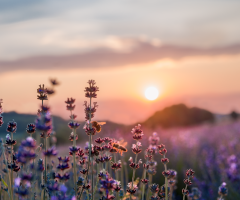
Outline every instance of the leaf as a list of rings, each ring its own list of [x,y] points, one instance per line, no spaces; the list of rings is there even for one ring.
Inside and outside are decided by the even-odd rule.
[[[8,188],[8,186],[6,182],[1,178],[2,183]]]

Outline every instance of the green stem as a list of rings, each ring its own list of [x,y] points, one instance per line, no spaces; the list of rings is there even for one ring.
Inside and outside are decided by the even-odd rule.
[[[148,186],[147,199],[149,199],[150,191],[150,186],[152,183],[152,176],[153,175],[149,174],[149,182]]]
[[[85,184],[86,184],[88,180],[88,176],[90,164],[91,160],[90,162],[91,154],[91,144],[92,138],[91,136],[93,135],[90,135],[89,138],[89,152],[88,163],[88,167],[86,175]],[[92,128],[91,119],[91,111],[89,114],[89,122],[90,128]],[[80,200],[83,192],[83,188],[82,188],[79,198]],[[92,200],[93,200],[93,181],[92,183]],[[91,96],[90,98],[90,112],[91,110]],[[92,181],[93,179],[93,172],[92,174]]]
[[[132,183],[132,190],[133,188],[134,182],[136,169],[133,169]],[[135,165],[137,162],[137,158],[138,154],[136,154],[135,159]],[[133,195],[130,195],[130,199],[132,199],[131,196]]]
[[[12,163],[11,168],[11,192],[12,200],[14,198],[13,195],[13,171],[12,167],[13,163],[13,146],[11,146],[11,165]],[[13,133],[11,133],[11,138],[13,141]]]
[[[46,188],[47,178],[47,156],[45,156],[45,163],[44,178],[44,184]],[[47,150],[47,139],[46,134],[44,134],[45,136],[44,141],[45,145],[44,143],[45,149],[45,153]],[[46,192],[44,187],[44,200],[45,200],[45,192]]]
[[[165,200],[168,200],[168,180],[166,176],[165,179]],[[167,167],[165,163],[164,168],[165,166],[165,171],[167,171]]]
[[[185,193],[183,196],[183,200],[185,200]],[[186,184],[185,190],[187,190],[187,186]],[[189,181],[189,178],[188,179]]]
[[[6,164],[6,166],[8,162],[7,161],[5,153],[5,148],[4,150],[3,144],[1,145],[4,158]],[[12,185],[11,184],[11,180],[9,171],[7,167],[6,167],[9,181],[9,185]],[[11,200],[12,198],[11,194],[9,194],[9,192],[8,193],[10,197]],[[5,192],[4,195],[5,197]],[[11,187],[12,186],[10,186],[10,187]]]
[[[142,200],[144,200],[145,186],[144,182],[143,184],[142,195]],[[144,175],[143,179],[146,179],[146,169],[144,169],[144,173],[143,171]]]

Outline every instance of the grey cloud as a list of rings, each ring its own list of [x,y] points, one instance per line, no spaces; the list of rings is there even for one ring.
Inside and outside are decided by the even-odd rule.
[[[0,61],[0,66],[1,72],[22,69],[28,70],[29,69],[47,70],[48,69],[85,68],[117,67],[132,64],[141,64],[153,62],[162,59],[166,58],[175,59],[181,59],[188,56],[202,56],[229,55],[240,54],[240,44],[230,46],[211,48],[205,49],[170,45],[156,46],[150,44],[146,42],[141,42],[139,41],[137,46],[129,52],[118,52],[113,50],[107,49],[99,49],[88,52],[76,54],[68,55],[50,56],[52,55],[30,57],[19,59],[12,61]]]

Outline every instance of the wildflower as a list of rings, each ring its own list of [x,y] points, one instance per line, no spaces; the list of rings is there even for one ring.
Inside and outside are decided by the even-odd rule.
[[[156,193],[159,191],[159,185],[154,183],[154,185],[153,183],[150,187],[151,192]]]
[[[193,185],[192,184],[191,180],[187,179],[184,179],[184,183],[189,186],[189,185]]]
[[[162,172],[163,176],[168,178],[170,176],[170,172],[168,171],[164,171]]]
[[[186,172],[186,177],[191,178],[192,177],[193,179],[193,174],[195,173],[192,169],[188,169]]]
[[[142,151],[139,147],[138,145],[134,144],[133,143],[132,148],[133,153],[138,154]]]
[[[16,140],[11,140],[11,138],[9,134],[8,135],[7,133],[6,138],[5,144],[8,146],[12,146],[17,144]]]
[[[34,177],[33,174],[29,173],[30,174],[24,173],[23,172],[20,176],[20,178],[23,184],[30,185],[30,184]]]
[[[72,155],[78,152],[80,148],[79,147],[71,146],[73,147],[69,147],[70,153],[69,151],[69,155]]]
[[[165,185],[163,185],[162,184],[161,189],[159,193],[160,198],[165,198],[166,194],[166,192],[167,192],[167,196],[169,196],[170,192],[170,187],[167,187],[167,191],[166,189]]]
[[[97,98],[97,96],[96,92],[100,90],[99,89],[96,85],[95,87],[96,82],[94,80],[90,80],[88,81],[89,87],[85,87],[84,93],[85,91],[85,97],[90,98]]]
[[[85,131],[88,136],[93,135],[97,134],[96,133],[96,128],[94,127],[90,128],[92,127],[87,127],[86,126]]]
[[[0,116],[0,128],[2,126],[4,122],[3,123],[3,118],[4,117]],[[0,114],[1,114],[1,113],[0,112]]]
[[[120,181],[115,181],[114,188],[115,191],[118,192],[121,190],[121,185]]]
[[[17,155],[16,153],[17,161],[20,163],[25,164],[30,161],[34,159],[35,157],[36,159],[36,155],[34,149],[35,151],[35,146],[30,149],[21,144],[21,145],[18,150]],[[23,143],[24,145],[24,140]]]
[[[115,186],[114,188],[115,181],[116,180],[114,180],[107,175],[106,174],[105,179],[102,179],[100,180],[101,188],[106,191],[107,190],[111,190],[109,191],[114,190]]]
[[[155,132],[152,134],[154,135],[149,137],[149,141],[150,145],[154,146],[157,145],[158,141],[159,143],[160,138],[158,137],[156,132]]]
[[[57,169],[61,170],[62,171],[63,171],[70,168],[69,164],[67,163],[61,163],[63,164],[58,164]]]
[[[105,143],[107,144],[113,141],[113,140],[108,137],[105,137],[104,140]]]
[[[68,126],[69,126],[70,129],[75,129],[79,128],[80,124],[76,122],[69,122]]]
[[[143,184],[147,184],[149,181],[149,180],[145,178],[146,179],[141,179],[141,181]]]
[[[36,129],[36,128],[35,124],[31,124],[33,123],[27,125],[27,127],[26,132],[30,134],[31,134],[35,133]]]
[[[141,126],[139,123],[136,127],[135,125],[135,129],[134,127],[131,132],[133,135],[133,139],[138,140],[142,139],[143,133],[142,129],[141,131]]]
[[[8,127],[7,127],[6,131],[11,133],[15,133],[17,129],[17,123],[15,122],[13,121],[15,120],[11,121],[8,123]]]
[[[130,182],[129,184],[128,182],[127,188],[128,186],[127,191],[127,192],[131,194],[132,195],[134,195],[136,192],[138,188],[137,185],[133,184]]]
[[[164,155],[166,155],[167,151],[168,150],[164,148],[164,149],[159,150],[159,154]]]
[[[228,190],[226,186],[227,185],[224,181],[219,188],[218,191],[219,195],[223,196],[227,196],[228,192]]]
[[[91,120],[94,116],[94,112],[95,113],[97,109],[96,108],[98,107],[97,102],[93,102],[93,107],[92,105],[90,109],[90,105],[87,104],[87,100],[86,102],[85,100],[83,105],[85,106],[84,110],[85,114],[85,120],[90,120],[90,114],[91,116]]]
[[[44,89],[44,83],[43,86],[39,85],[39,89],[38,87],[37,92],[39,95],[37,95],[37,99],[44,101],[42,100],[48,100],[47,97],[46,92],[47,94],[46,89],[45,87]]]
[[[189,191],[186,189],[182,189],[182,194],[185,195],[189,195]]]
[[[56,79],[55,79],[50,79],[51,84],[55,86],[60,84],[59,83]]]
[[[58,153],[56,149],[54,148],[56,147],[52,147],[52,148],[47,149],[47,151],[44,151],[43,154],[48,157],[56,156]]]
[[[55,91],[51,89],[46,89],[46,93],[47,95],[51,95],[55,93]]]
[[[170,174],[169,178],[173,179],[174,178],[177,176],[177,172],[175,170],[169,169],[168,172],[169,170]]]
[[[190,198],[195,199],[200,199],[201,197],[201,192],[198,188],[194,187],[193,186],[192,191],[189,195]]]
[[[14,172],[18,172],[20,169],[20,168],[14,161],[12,164],[8,164],[8,169],[12,169]]]
[[[21,144],[22,146],[27,148],[34,149],[36,148],[36,141],[31,137],[27,137],[27,139],[22,141]]]
[[[70,176],[70,174],[66,173],[62,175],[61,175],[58,173],[55,177],[55,178],[60,180],[61,181],[65,181],[69,180]]]
[[[74,133],[72,132],[69,137],[69,140],[72,141],[74,140]],[[76,134],[75,136],[75,140],[78,140],[78,135]]]
[[[121,169],[122,165],[121,166],[121,162],[120,159],[117,163],[111,162],[112,165],[111,166],[112,169],[116,170]]]
[[[161,144],[157,146],[159,150],[161,150],[165,148],[165,145]]]
[[[78,177],[77,185],[79,186],[83,186],[84,182],[85,179],[82,177]]]
[[[167,164],[169,161],[169,159],[167,158],[162,158],[161,161],[163,164]]]
[[[87,169],[83,169],[81,170],[80,171],[81,174],[86,174],[88,170]]]
[[[107,156],[109,155],[105,156],[104,157],[104,161],[107,162],[111,160],[112,158],[112,156]]]
[[[39,159],[37,165],[37,170],[41,172],[44,171],[44,167],[43,160],[41,159]]]

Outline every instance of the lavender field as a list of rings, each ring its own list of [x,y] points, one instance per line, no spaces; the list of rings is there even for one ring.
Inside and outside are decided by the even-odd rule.
[[[131,128],[127,126],[113,130],[107,130],[107,123],[94,121],[98,108],[96,101],[99,90],[94,80],[89,80],[84,90],[86,100],[83,104],[83,111],[85,115],[85,120],[80,126],[75,111],[75,98],[66,98],[65,104],[70,116],[68,126],[69,130],[64,137],[66,142],[57,145],[57,134],[54,130],[51,114],[51,109],[47,104],[48,98],[53,92],[40,85],[37,91],[37,97],[40,101],[41,105],[34,122],[29,122],[26,126],[27,137],[23,140],[15,139],[18,133],[18,122],[13,120],[8,122],[4,120],[4,103],[1,99],[0,109],[1,107],[0,128],[6,130],[6,136],[1,139],[1,182],[0,199],[39,199],[43,200],[108,199],[142,199],[163,199],[167,200],[188,199],[219,199],[240,199],[240,175],[239,166],[240,148],[239,144],[240,122],[236,120],[225,120],[206,123],[189,127],[163,128],[157,126],[153,129],[138,124]],[[52,85],[58,85],[57,80],[51,80]]]

